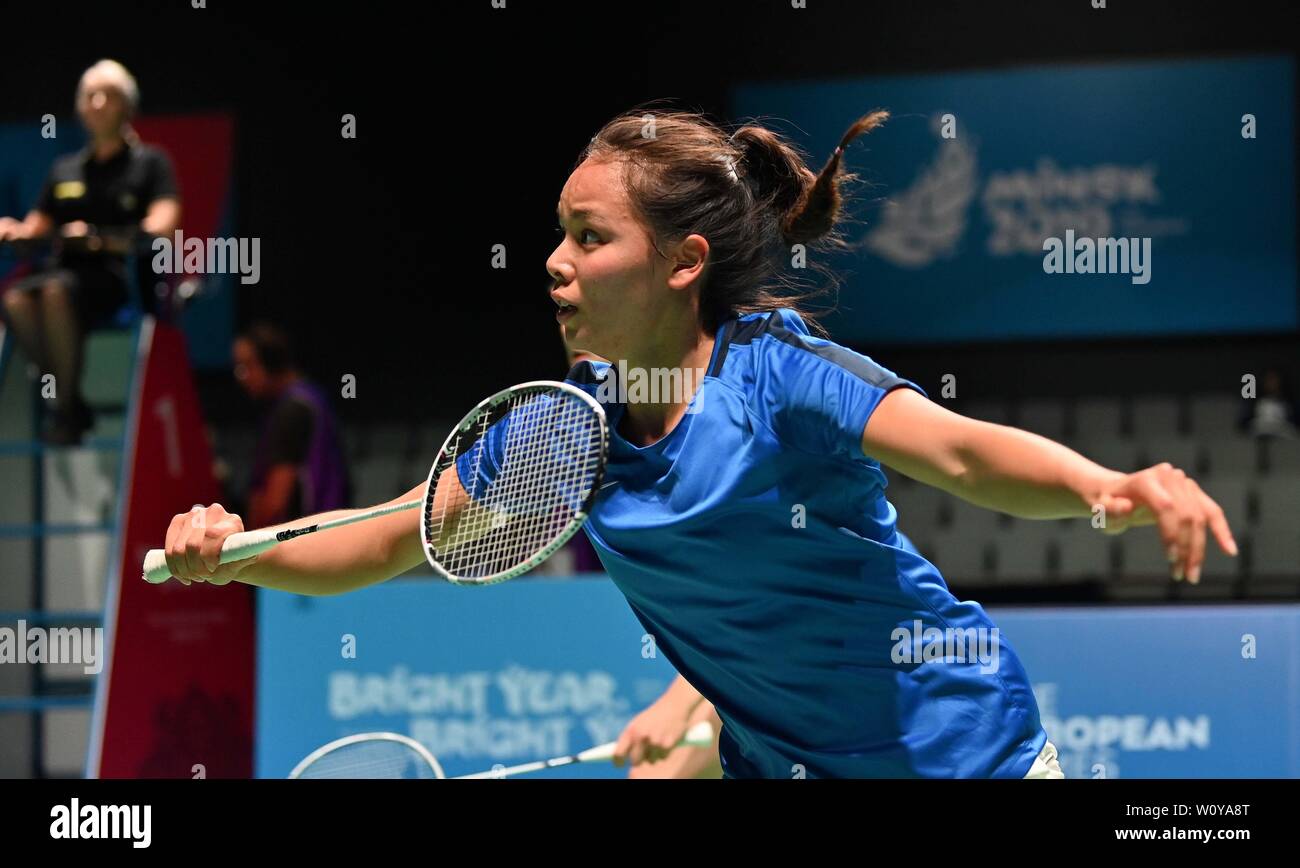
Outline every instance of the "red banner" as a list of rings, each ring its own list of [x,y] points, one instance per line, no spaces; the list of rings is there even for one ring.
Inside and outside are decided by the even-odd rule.
[[[217,499],[219,487],[212,473],[212,456],[180,331],[147,317],[142,324],[123,455],[115,575],[110,575],[105,620],[108,659],[97,688],[87,768],[90,778],[252,777],[255,638],[251,588],[236,583],[221,588],[198,584],[186,587],[174,581],[155,586],[141,579],[141,565],[147,549],[161,547],[172,515]]]

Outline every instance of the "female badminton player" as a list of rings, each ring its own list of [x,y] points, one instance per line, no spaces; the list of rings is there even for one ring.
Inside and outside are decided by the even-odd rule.
[[[1229,555],[1237,551],[1222,511],[1184,472],[1166,463],[1129,474],[1109,470],[1051,440],[1012,428],[965,418],[929,400],[920,388],[862,355],[813,334],[800,296],[781,277],[793,247],[833,244],[841,206],[843,148],[887,117],[878,111],[854,122],[820,172],[811,170],[791,143],[759,124],[728,131],[693,113],[635,111],[611,120],[589,143],[558,198],[561,239],[547,261],[553,299],[570,343],[616,363],[581,362],[568,380],[605,400],[611,435],[605,478],[585,529],[612,579],[684,681],[713,703],[724,724],[719,751],[726,777],[1060,777],[1025,670],[1009,644],[999,641],[992,658],[949,652],[931,660],[932,635],[998,637],[981,606],[954,598],[941,575],[898,530],[883,465],[983,507],[1030,519],[1103,516],[1107,532],[1155,524],[1174,579],[1199,580],[1208,530]],[[412,510],[286,543],[256,558],[218,566],[221,542],[243,524],[215,503],[201,513],[176,515],[167,533],[166,558],[173,575],[185,581],[240,582],[310,594],[335,593],[386,579],[422,562],[418,517]],[[629,371],[703,371],[682,394],[607,401],[621,363]],[[661,755],[673,736],[650,726],[619,746],[624,754]]]

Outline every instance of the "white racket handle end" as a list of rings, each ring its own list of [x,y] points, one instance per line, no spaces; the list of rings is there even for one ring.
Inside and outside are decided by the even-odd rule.
[[[710,721],[701,721],[690,728],[685,735],[681,744],[685,746],[696,747],[710,747],[714,739],[714,729]]]
[[[258,555],[270,549],[278,543],[277,532],[272,530],[254,530],[233,534],[224,541],[220,556],[220,563],[224,564]],[[148,552],[143,563],[143,579],[152,584],[161,584],[171,577],[164,550],[154,549]]]

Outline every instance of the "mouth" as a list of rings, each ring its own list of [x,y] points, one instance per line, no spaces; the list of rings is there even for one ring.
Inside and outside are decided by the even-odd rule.
[[[552,298],[556,304],[558,309],[556,315],[556,320],[563,323],[579,311],[577,306],[553,295]]]

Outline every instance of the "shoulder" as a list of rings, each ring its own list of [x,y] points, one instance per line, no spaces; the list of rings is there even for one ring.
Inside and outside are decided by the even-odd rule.
[[[83,174],[86,153],[83,149],[72,153],[62,155],[54,159],[49,173],[51,178],[64,179],[80,178]]]
[[[613,378],[617,376],[611,364],[604,361],[595,361],[583,360],[574,365],[566,376],[565,382],[580,389],[590,395],[602,404],[611,403],[610,389],[617,383]]]
[[[725,325],[718,335],[725,342],[715,360],[715,376],[743,394],[750,413],[764,422],[786,445],[821,454],[836,455],[862,461],[861,437],[867,420],[886,395],[895,388],[912,388],[924,395],[924,390],[867,356],[829,340],[812,335],[803,320],[793,310],[783,309],[768,313],[745,315]]]
[[[149,144],[138,143],[132,146],[131,155],[133,173],[142,178],[146,178],[156,185],[162,184],[161,194],[170,194],[175,183],[175,171],[171,159],[165,151]]]
[[[309,428],[312,423],[316,409],[308,397],[294,393],[286,396],[276,403],[271,412],[272,427],[278,429],[285,429],[296,430],[302,428]]]
[[[608,362],[600,361],[583,360],[574,365],[566,376],[566,382],[581,387],[599,385],[608,374],[611,366]]]
[[[900,386],[916,386],[867,356],[830,340],[812,335],[804,320],[792,309],[780,309],[775,311],[745,315],[724,325],[719,331],[718,340],[724,343],[715,360],[711,374],[732,382],[747,392],[760,387],[809,389],[842,381],[860,383],[863,388],[887,390]]]
[[[170,158],[164,150],[156,146],[144,143],[139,143],[132,146],[131,154],[133,161],[143,164],[154,166],[170,166],[171,162]]]

